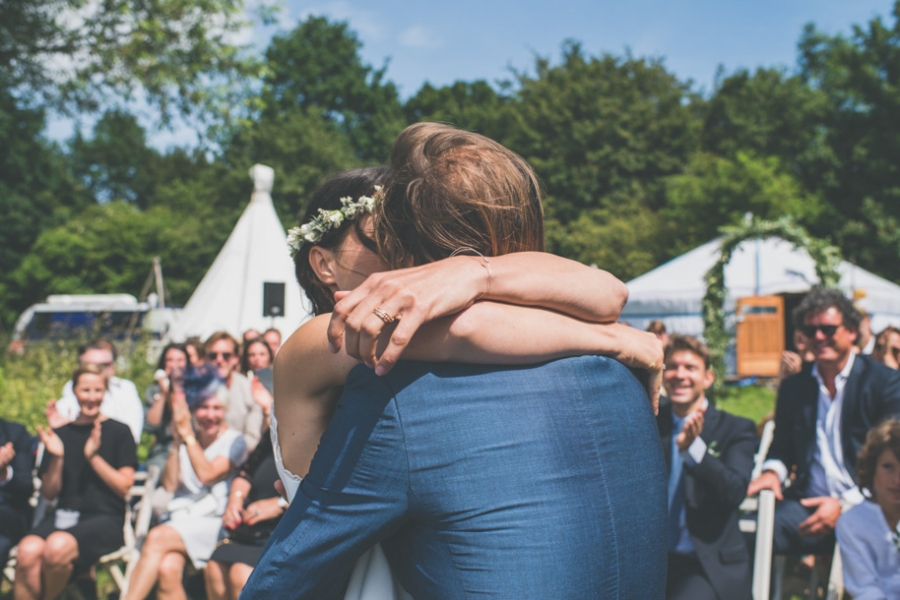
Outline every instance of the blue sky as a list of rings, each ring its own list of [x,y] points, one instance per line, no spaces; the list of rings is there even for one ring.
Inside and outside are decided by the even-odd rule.
[[[665,65],[682,80],[693,79],[696,90],[710,92],[719,64],[729,73],[739,68],[780,65],[792,70],[796,63],[796,44],[805,23],[812,22],[825,33],[849,33],[853,24],[864,24],[877,14],[891,22],[892,0],[678,0],[607,0],[522,3],[509,0],[457,0],[450,2],[399,0],[372,1],[352,0],[316,1],[286,0],[278,27],[258,28],[247,32],[246,39],[263,48],[277,29],[289,30],[310,13],[348,22],[363,44],[363,60],[378,67],[390,58],[387,77],[398,85],[403,99],[413,94],[427,81],[438,87],[459,80],[485,79],[492,82],[509,77],[509,69],[530,70],[536,54],[558,60],[562,43],[569,38],[582,42],[585,52],[594,55],[606,52],[621,55],[628,48],[636,56],[664,57]],[[173,132],[154,132],[150,139],[156,147],[190,144],[195,137],[189,127],[181,126]],[[71,134],[72,123],[55,120],[50,127],[50,136],[61,140]]]

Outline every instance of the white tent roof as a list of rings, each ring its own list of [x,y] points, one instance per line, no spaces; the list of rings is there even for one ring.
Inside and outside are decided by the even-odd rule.
[[[621,319],[643,329],[651,319],[662,319],[669,330],[695,335],[702,335],[701,302],[706,291],[704,276],[717,260],[720,240],[716,239],[666,263],[627,283],[630,294]],[[792,244],[778,237],[759,240],[748,240],[738,246],[724,272],[727,291],[726,312],[733,312],[736,299],[747,296],[805,292],[817,281],[814,262],[805,250],[795,249]],[[900,324],[900,286],[845,261],[838,268],[842,276],[840,286],[850,296],[855,291],[865,291],[865,297],[857,303],[872,314],[872,329],[877,332],[888,324]]]
[[[288,249],[285,232],[274,209],[270,193],[274,177],[274,170],[264,165],[255,165],[249,172],[254,181],[254,190],[250,202],[210,268],[179,315],[177,323],[169,335],[170,339],[181,340],[191,336],[198,336],[202,339],[219,330],[224,330],[239,338],[245,329],[254,328],[261,332],[270,327],[277,327],[285,338],[310,317],[311,305],[295,279],[294,264]],[[285,315],[277,317],[263,317],[263,286],[264,282],[285,284]]]

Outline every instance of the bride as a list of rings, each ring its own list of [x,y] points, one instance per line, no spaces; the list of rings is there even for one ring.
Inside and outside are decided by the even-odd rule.
[[[489,364],[527,364],[583,354],[603,354],[648,371],[647,390],[655,402],[661,373],[662,351],[656,337],[615,323],[628,295],[626,287],[609,273],[544,253],[542,215],[536,178],[523,160],[493,141],[443,125],[430,123],[411,126],[397,138],[391,168],[358,169],[335,176],[313,193],[301,226],[291,231],[298,280],[312,301],[316,316],[295,332],[279,352],[275,367],[275,400],[271,429],[279,472],[291,501],[296,493],[339,398],[348,373],[362,361],[384,375],[399,358]],[[427,208],[448,214],[442,231],[423,232],[435,237],[427,256],[415,257],[418,267],[397,263],[403,236],[423,234],[409,231],[417,209],[406,198],[413,195],[390,187],[404,166],[395,162],[399,150],[426,136],[434,139],[467,137],[479,141],[467,151],[494,152],[513,167],[512,172],[453,179],[453,184],[472,188],[471,204]],[[360,560],[348,586],[347,599],[403,597],[399,586],[391,586],[386,561],[377,546]],[[387,185],[392,204],[382,203],[381,185]]]

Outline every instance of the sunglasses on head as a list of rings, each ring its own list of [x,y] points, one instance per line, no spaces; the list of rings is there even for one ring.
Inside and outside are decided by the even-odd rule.
[[[231,359],[234,353],[228,352],[223,352],[219,353],[215,352],[207,352],[207,359],[211,361],[215,361],[220,356],[226,361]]]
[[[810,338],[815,337],[817,331],[821,331],[826,337],[830,337],[834,335],[837,330],[841,325],[804,325],[801,329],[804,335]]]

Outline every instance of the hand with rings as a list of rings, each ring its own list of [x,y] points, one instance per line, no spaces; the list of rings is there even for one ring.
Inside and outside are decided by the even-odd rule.
[[[368,277],[360,286],[349,292],[335,293],[336,304],[328,327],[329,346],[334,353],[343,347],[347,354],[375,369],[377,374],[384,375],[398,361],[403,351],[423,323],[460,312],[485,295],[488,288],[490,272],[481,256],[463,255],[416,267],[376,273]]]

